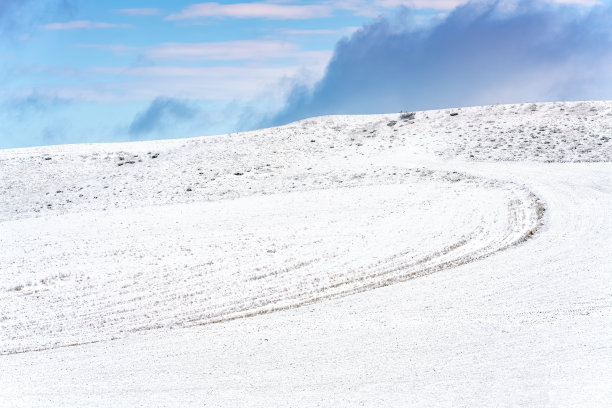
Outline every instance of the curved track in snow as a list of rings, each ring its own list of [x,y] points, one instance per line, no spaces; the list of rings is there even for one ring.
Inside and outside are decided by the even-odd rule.
[[[432,173],[416,178],[409,171],[403,184],[349,187],[332,190],[315,190],[221,201],[31,218],[0,223],[4,285],[0,294],[0,342],[2,355],[116,339],[135,332],[208,324],[298,307],[395,283],[479,259],[530,238],[542,222],[543,208],[534,195],[518,185],[444,172]]]

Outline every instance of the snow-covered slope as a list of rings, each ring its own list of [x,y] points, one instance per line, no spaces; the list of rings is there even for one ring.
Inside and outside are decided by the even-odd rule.
[[[612,402],[612,312],[612,140],[612,102],[583,102],[492,106],[417,113],[413,120],[401,120],[398,114],[315,118],[276,128],[225,136],[118,144],[61,146],[0,151],[0,406],[491,406],[605,406]]]

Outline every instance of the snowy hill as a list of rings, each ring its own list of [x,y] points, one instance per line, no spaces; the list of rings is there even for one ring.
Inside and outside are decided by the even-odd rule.
[[[612,102],[570,102],[493,106],[419,112],[410,121],[397,114],[314,118],[279,127],[231,135],[149,142],[54,146],[0,151],[0,406],[491,406],[606,406],[612,404],[612,294]]]

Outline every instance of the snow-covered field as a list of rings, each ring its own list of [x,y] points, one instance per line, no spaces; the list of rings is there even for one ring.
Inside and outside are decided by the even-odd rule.
[[[488,106],[416,113],[414,120],[401,120],[399,114],[313,118],[278,128],[222,136],[119,144],[58,146],[0,151],[0,407],[164,406],[330,406],[612,406],[612,101]]]

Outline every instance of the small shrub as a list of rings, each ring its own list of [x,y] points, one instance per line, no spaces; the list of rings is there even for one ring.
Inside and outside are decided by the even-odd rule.
[[[402,112],[404,111],[400,112],[400,119],[403,120],[414,120],[416,115],[415,112]]]

